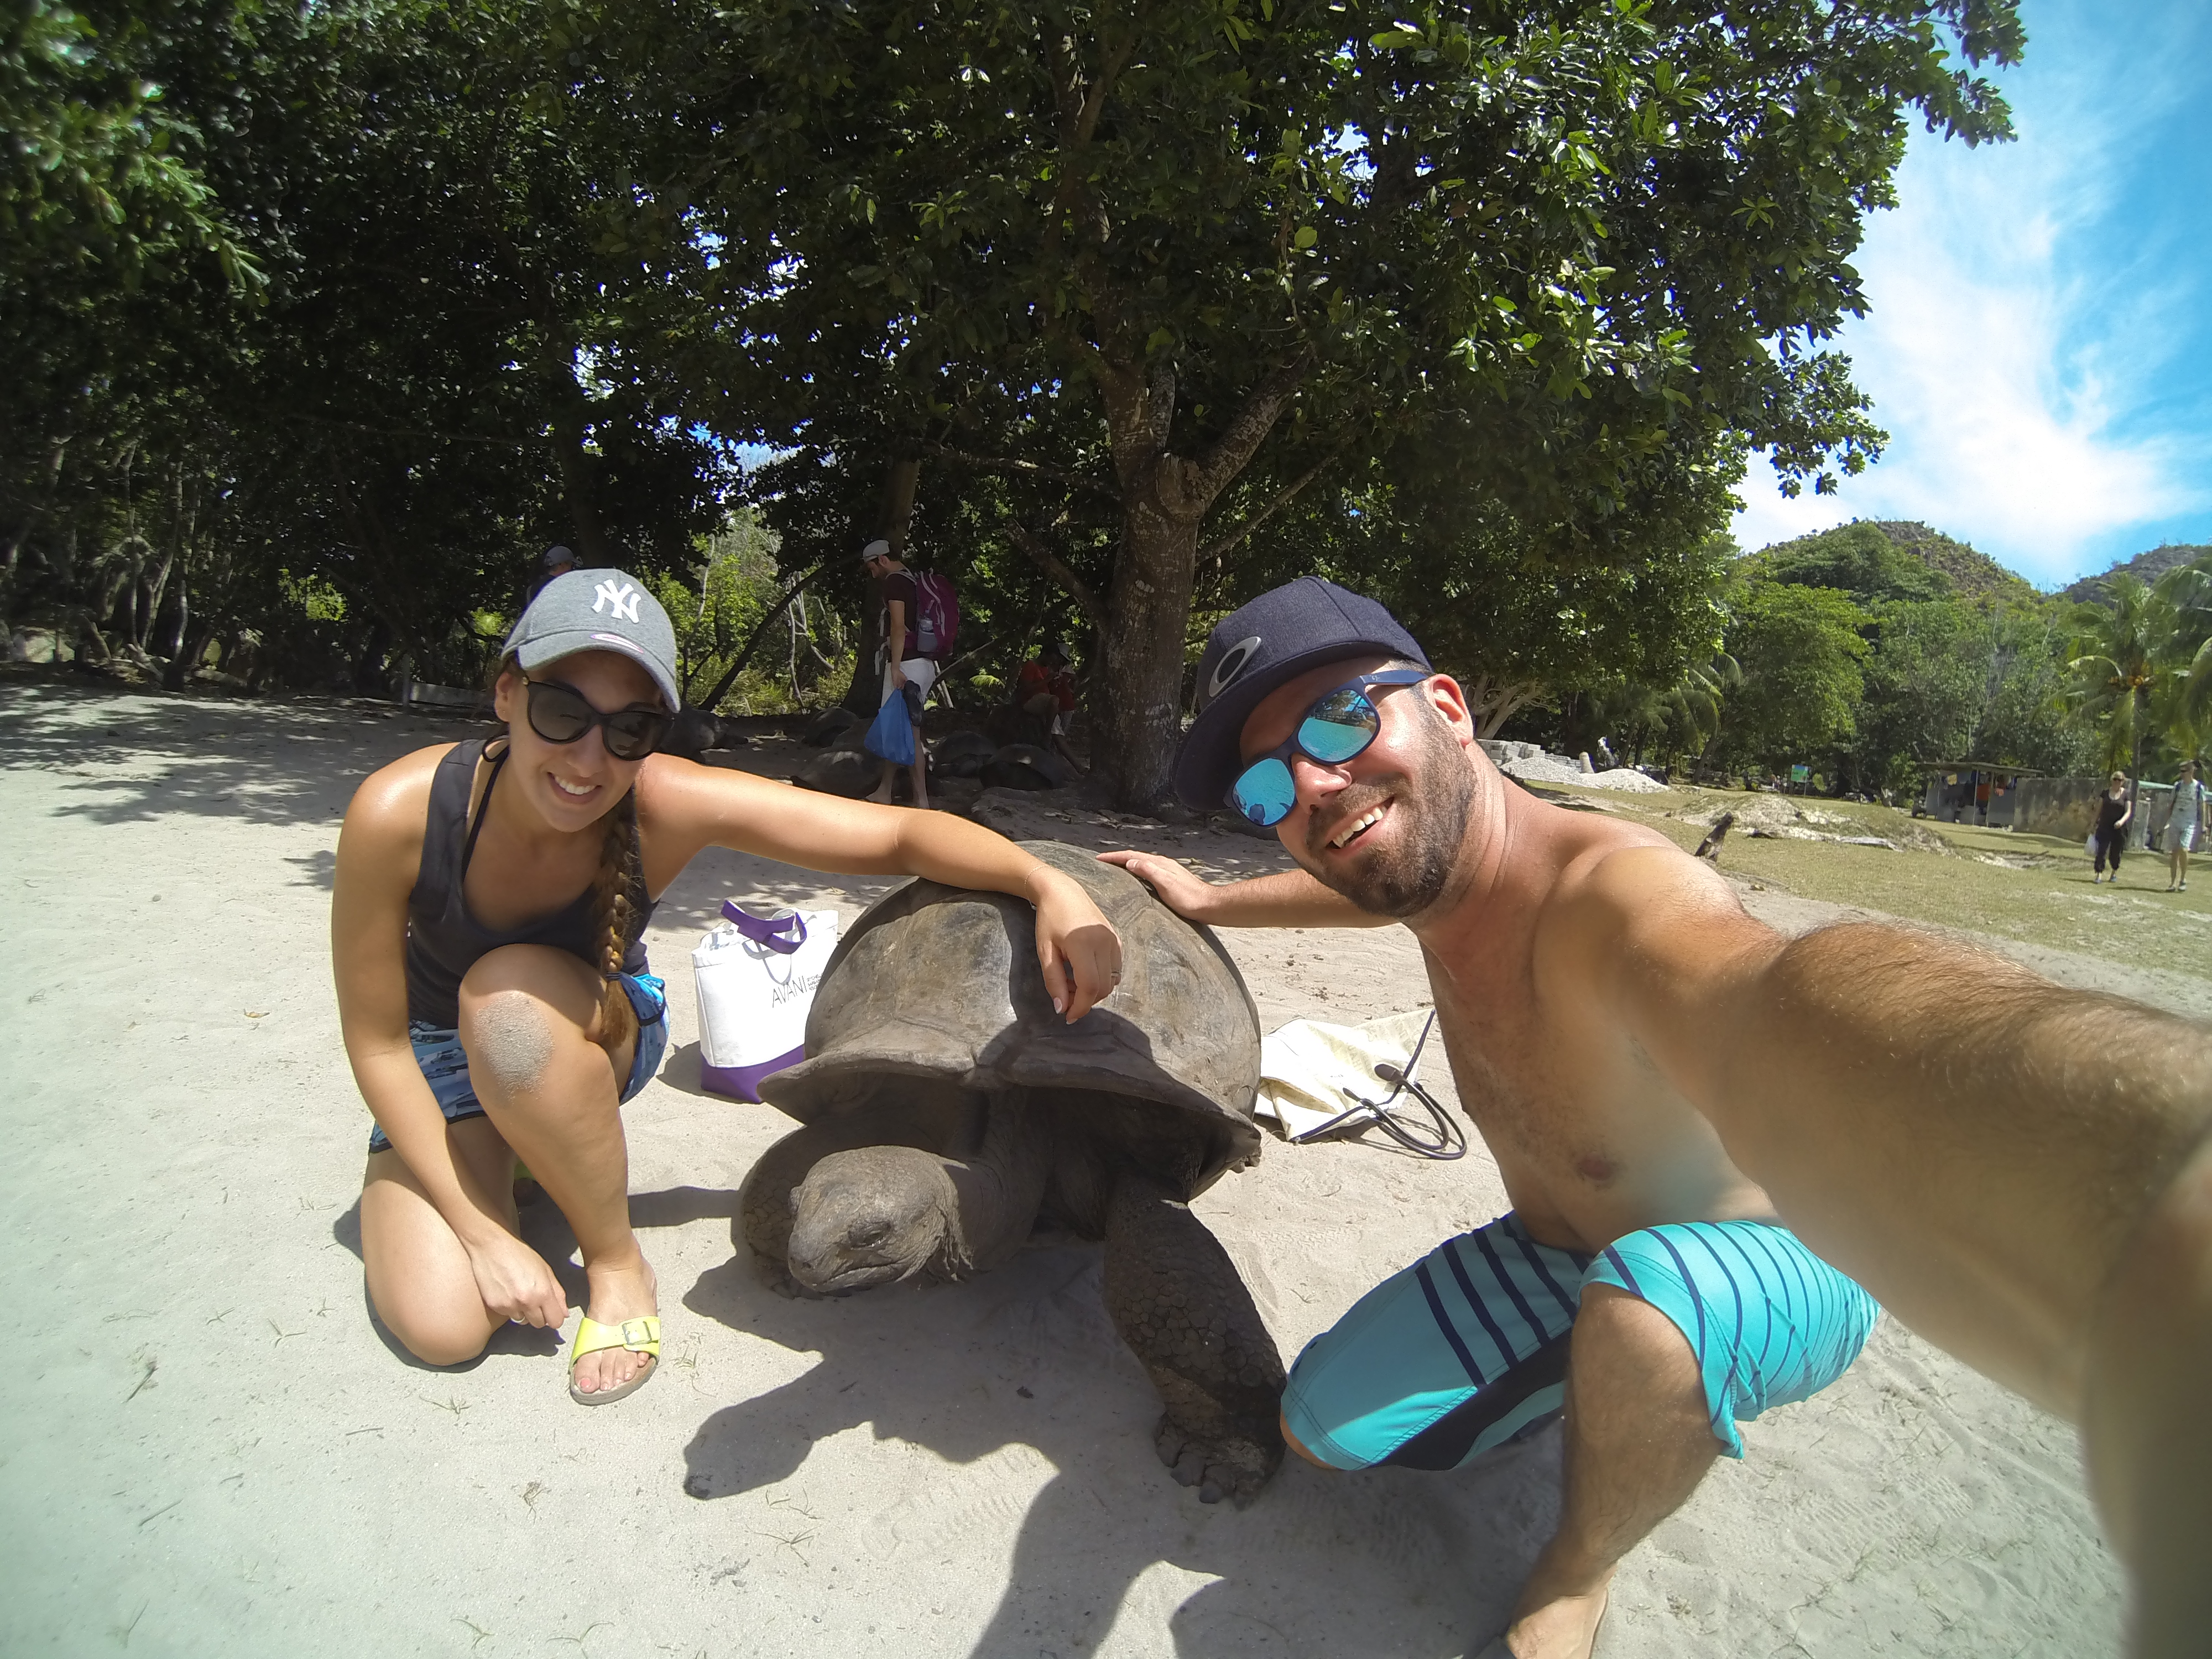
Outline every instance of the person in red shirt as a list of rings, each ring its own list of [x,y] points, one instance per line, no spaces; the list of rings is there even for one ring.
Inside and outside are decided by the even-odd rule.
[[[1065,733],[1077,704],[1073,677],[1068,666],[1069,653],[1065,645],[1053,641],[1036,658],[1023,665],[1018,672],[1014,699],[1018,708],[1036,723],[1046,741],[1079,771],[1085,770],[1069,748]]]

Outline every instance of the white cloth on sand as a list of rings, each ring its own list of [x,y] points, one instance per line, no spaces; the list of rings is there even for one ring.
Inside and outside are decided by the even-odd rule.
[[[1316,1129],[1358,1104],[1359,1099],[1379,1100],[1393,1091],[1375,1072],[1377,1062],[1403,1067],[1430,1016],[1426,1009],[1384,1017],[1357,1027],[1305,1020],[1294,1021],[1266,1036],[1262,1042],[1261,1076],[1255,1114],[1273,1118],[1291,1138]]]

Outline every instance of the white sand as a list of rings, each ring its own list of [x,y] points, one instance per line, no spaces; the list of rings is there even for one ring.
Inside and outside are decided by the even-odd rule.
[[[732,1250],[729,1215],[744,1170],[788,1125],[772,1111],[702,1097],[684,956],[725,895],[860,908],[888,883],[821,879],[731,854],[702,858],[661,904],[650,943],[675,992],[673,1058],[629,1111],[635,1215],[661,1280],[669,1359],[633,1401],[589,1412],[568,1402],[551,1337],[513,1330],[477,1365],[434,1372],[389,1348],[364,1312],[355,1212],[367,1122],[340,1049],[326,965],[326,903],[337,819],[354,782],[378,763],[459,729],[350,708],[89,695],[15,677],[0,684],[0,939],[20,982],[0,1036],[0,1214],[7,1217],[15,1381],[0,1437],[0,1553],[9,1563],[9,1653],[602,1655],[1464,1655],[1492,1638],[1556,1510],[1556,1430],[1474,1472],[1327,1476],[1292,1462],[1250,1511],[1200,1506],[1152,1457],[1156,1398],[1102,1314],[1096,1248],[1040,1249],[975,1284],[793,1304],[764,1293]],[[1824,1395],[1747,1425],[1748,1461],[1723,1466],[1623,1567],[1601,1656],[2100,1655],[2118,1650],[2119,1581],[2084,1498],[2073,1434],[1885,1322],[1863,1361]],[[1367,1146],[1274,1146],[1201,1200],[1290,1357],[1376,1280],[1503,1205],[1490,1164],[1427,1164]],[[1230,935],[1267,1020],[1365,1018],[1425,1000],[1418,951],[1395,930]],[[1049,799],[1013,816],[1091,846],[1132,839],[1237,874],[1277,866],[1269,844],[1200,830],[1123,831]],[[2069,965],[2140,994],[2202,998],[2201,981],[2147,981],[2076,958]],[[555,1256],[569,1247],[557,1214],[537,1206],[532,1237]]]

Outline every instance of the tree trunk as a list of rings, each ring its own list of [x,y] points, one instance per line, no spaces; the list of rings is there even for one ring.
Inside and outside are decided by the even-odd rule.
[[[621,562],[605,533],[596,505],[593,464],[586,447],[586,433],[582,394],[570,383],[573,401],[564,407],[553,422],[552,437],[575,550],[581,565],[594,568],[611,568]]]
[[[1114,781],[1117,802],[1126,810],[1143,811],[1171,795],[1171,769],[1180,738],[1186,630],[1196,565],[1199,520],[1164,512],[1157,501],[1140,501],[1127,507],[1109,598],[1103,674],[1095,678],[1091,712],[1097,733],[1093,757]]]
[[[197,618],[184,630],[179,649],[165,668],[162,682],[165,690],[173,692],[185,690],[191,675],[198,667],[213,635],[212,623]]]
[[[1103,675],[1093,678],[1094,761],[1113,781],[1117,802],[1124,810],[1146,811],[1171,795],[1172,767],[1180,737],[1184,648],[1202,520],[1223,490],[1243,470],[1273,428],[1304,377],[1310,359],[1302,349],[1261,380],[1216,441],[1195,459],[1177,455],[1170,449],[1179,386],[1172,365],[1103,367],[1098,372],[1121,509],[1121,535],[1109,594]]]
[[[889,541],[894,555],[903,559],[918,483],[920,462],[919,458],[895,457],[887,467],[880,494],[874,536]]]

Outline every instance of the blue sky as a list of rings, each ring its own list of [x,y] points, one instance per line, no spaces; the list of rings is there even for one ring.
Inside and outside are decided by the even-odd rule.
[[[1746,549],[1856,518],[1921,520],[1982,550],[2040,586],[2056,586],[2164,542],[2212,543],[2212,5],[2199,0],[2024,0],[2029,42],[2023,64],[1996,76],[2013,108],[2017,142],[1974,149],[1917,131],[1898,179],[1899,207],[1873,218],[1856,259],[1869,307],[1838,339],[1891,441],[1884,459],[1831,497],[1782,498],[1763,455],[1747,471],[1734,533]]]

